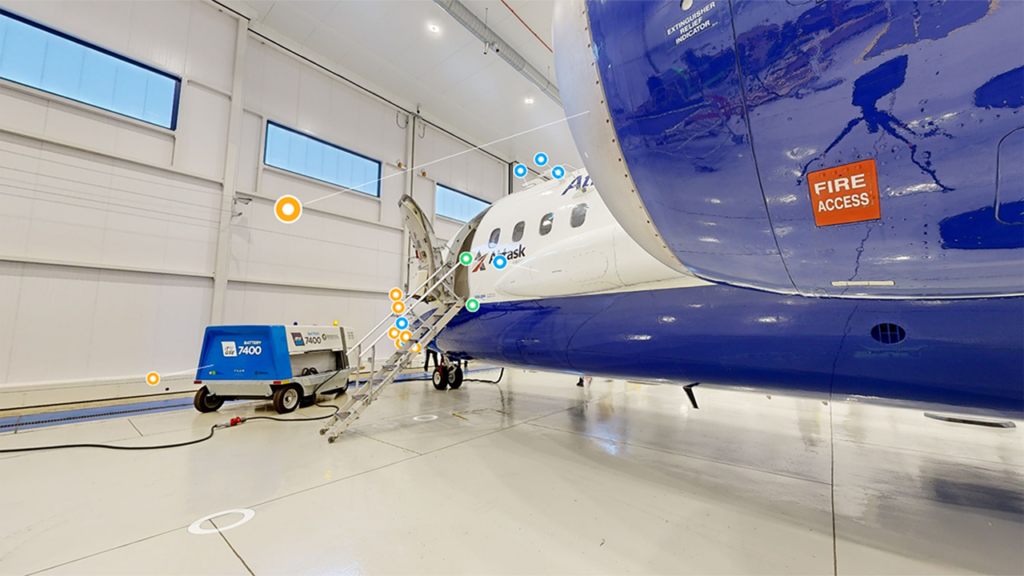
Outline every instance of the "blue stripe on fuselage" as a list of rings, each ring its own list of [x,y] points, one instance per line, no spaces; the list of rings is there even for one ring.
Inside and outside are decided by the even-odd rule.
[[[861,395],[985,408],[1024,413],[1024,301],[1021,297],[965,300],[861,300],[805,298],[718,285],[712,286],[485,304],[475,313],[462,312],[439,334],[438,345],[452,357],[478,359],[505,365],[643,379],[665,379]],[[872,338],[870,328],[881,323],[895,323],[906,329],[906,339],[898,344],[883,345]]]

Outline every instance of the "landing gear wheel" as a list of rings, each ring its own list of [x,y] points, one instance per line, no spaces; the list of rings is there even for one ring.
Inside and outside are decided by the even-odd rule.
[[[292,412],[299,406],[302,396],[301,389],[297,386],[287,386],[278,389],[274,394],[273,399],[273,405],[275,410],[280,414],[284,414]]]
[[[463,371],[461,366],[456,366],[453,370],[449,370],[448,379],[448,386],[452,389],[456,389],[460,388],[463,382]]]
[[[448,386],[448,371],[446,366],[440,366],[433,372],[432,379],[433,385],[436,390],[441,391],[446,390]]]
[[[197,410],[202,413],[205,413],[217,411],[223,404],[224,400],[211,394],[206,386],[204,386],[196,393],[194,401],[194,405]]]

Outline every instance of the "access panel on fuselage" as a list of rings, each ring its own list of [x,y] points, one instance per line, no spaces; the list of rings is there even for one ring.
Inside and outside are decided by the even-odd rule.
[[[736,0],[732,1],[738,55],[745,83],[747,108],[760,177],[776,237],[794,284],[805,294],[914,296],[1021,293],[1024,289],[1024,229],[997,218],[997,163],[1000,141],[1023,123],[1024,3],[969,0],[950,2],[911,2],[895,0],[837,1],[799,4]]]
[[[596,61],[624,160],[657,230],[680,261],[705,278],[760,286],[789,291],[794,290],[776,245],[756,171],[743,102],[742,80],[738,73],[729,3],[724,0],[697,2],[684,11],[678,2],[588,2],[587,6]]]

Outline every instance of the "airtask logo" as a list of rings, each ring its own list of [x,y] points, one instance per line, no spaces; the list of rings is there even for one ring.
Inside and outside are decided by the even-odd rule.
[[[584,176],[580,175],[573,179],[561,195],[564,195],[574,188],[585,188],[590,185],[592,182],[589,175]]]
[[[495,268],[500,270],[506,267],[508,262],[518,260],[526,256],[526,248],[520,243],[517,248],[513,250],[506,249],[501,251],[493,250],[489,253],[489,257],[485,259],[482,252],[477,253],[478,264],[473,268],[472,272],[476,272],[486,270],[488,265],[492,265]]]

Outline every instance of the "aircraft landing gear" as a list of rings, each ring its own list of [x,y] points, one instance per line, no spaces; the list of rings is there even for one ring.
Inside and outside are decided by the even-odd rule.
[[[435,389],[441,391],[448,388],[457,389],[461,387],[463,381],[464,375],[461,365],[457,362],[443,361],[433,373],[432,379]]]

